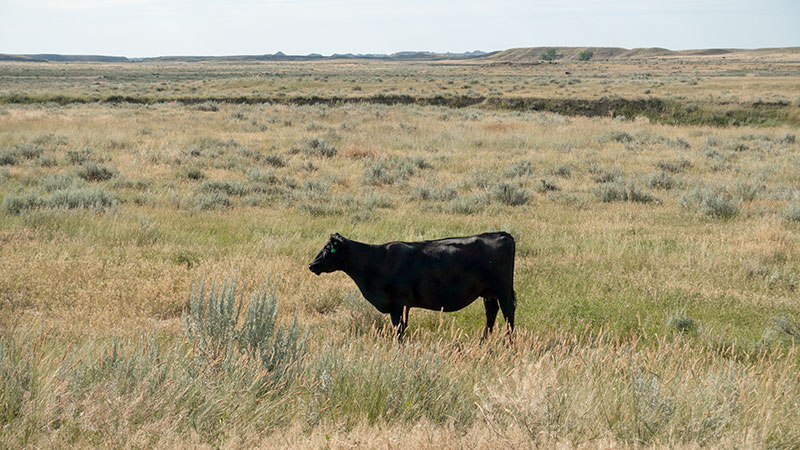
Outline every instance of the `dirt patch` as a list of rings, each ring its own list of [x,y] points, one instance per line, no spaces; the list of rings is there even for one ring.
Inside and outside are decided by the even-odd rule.
[[[348,158],[353,159],[375,158],[378,156],[378,152],[376,148],[372,147],[368,147],[356,144],[352,144],[345,147],[342,151],[342,155]]]
[[[482,127],[486,130],[493,132],[501,133],[510,131],[519,127],[519,124],[513,124],[498,122],[493,122]]]

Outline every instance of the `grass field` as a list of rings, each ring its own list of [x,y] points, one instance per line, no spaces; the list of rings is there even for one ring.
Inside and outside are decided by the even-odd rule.
[[[0,64],[0,447],[370,447],[391,448],[666,447],[795,448],[800,445],[800,303],[800,144],[797,140],[800,80],[797,63],[716,60],[541,64],[352,63]],[[503,229],[516,237],[517,332],[511,346],[499,335],[480,345],[484,314],[480,300],[457,314],[411,310],[408,338],[398,345],[387,332],[388,319],[375,312],[343,273],[315,277],[306,266],[333,232],[368,243],[464,235]],[[683,108],[670,124],[642,116],[561,114],[487,101],[464,107],[434,106],[435,96],[501,99],[661,99]],[[696,123],[693,112],[736,110],[738,127]],[[373,102],[382,95],[410,95],[410,104]],[[354,101],[279,101],[280,97],[346,99]]]

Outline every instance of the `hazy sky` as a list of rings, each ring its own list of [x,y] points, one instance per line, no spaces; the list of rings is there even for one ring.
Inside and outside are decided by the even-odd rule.
[[[535,46],[580,46],[659,47],[678,49],[731,47],[744,48],[800,46],[800,0],[723,1],[713,0],[577,0],[543,1],[407,0],[403,1],[355,0],[0,0],[0,53],[37,53],[96,54],[126,56],[266,54],[281,51],[288,54],[385,53],[408,50],[451,51],[494,50]]]

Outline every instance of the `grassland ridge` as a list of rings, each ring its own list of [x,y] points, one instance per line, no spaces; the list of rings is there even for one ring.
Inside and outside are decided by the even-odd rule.
[[[115,95],[103,97],[52,95],[33,96],[22,94],[0,95],[0,104],[40,104],[55,103],[60,105],[94,103],[121,104],[141,104],[145,105],[171,103],[186,105],[199,105],[207,103],[252,105],[259,104],[276,104],[290,106],[364,104],[436,106],[455,108],[477,106],[495,110],[533,111],[550,112],[568,116],[602,117],[607,116],[632,119],[643,116],[652,122],[673,125],[741,126],[748,125],[765,126],[800,125],[800,108],[787,102],[768,102],[736,103],[726,102],[701,104],[670,99],[652,98],[609,98],[591,99],[569,98],[503,97],[453,95],[420,96],[406,95],[333,96],[197,96],[188,97]]]
[[[639,48],[576,46],[538,46],[507,49],[484,57],[485,60],[512,62],[572,61],[626,61],[655,59],[668,60],[701,60],[708,57],[745,60],[774,59],[795,59],[800,49],[796,47],[786,47],[751,49],[733,48],[718,48],[675,50],[657,47]]]

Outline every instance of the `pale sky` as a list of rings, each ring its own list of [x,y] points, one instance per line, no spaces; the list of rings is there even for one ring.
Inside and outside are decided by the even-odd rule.
[[[563,46],[663,47],[675,50],[703,48],[751,48],[800,46],[800,0],[723,1],[719,0],[589,0],[534,1],[512,0],[483,1],[469,0],[261,0],[0,0],[0,53],[27,54],[43,53],[111,55],[133,57],[177,55],[257,55],[282,51],[287,54],[382,53],[417,50],[442,52],[489,51],[519,47]]]

